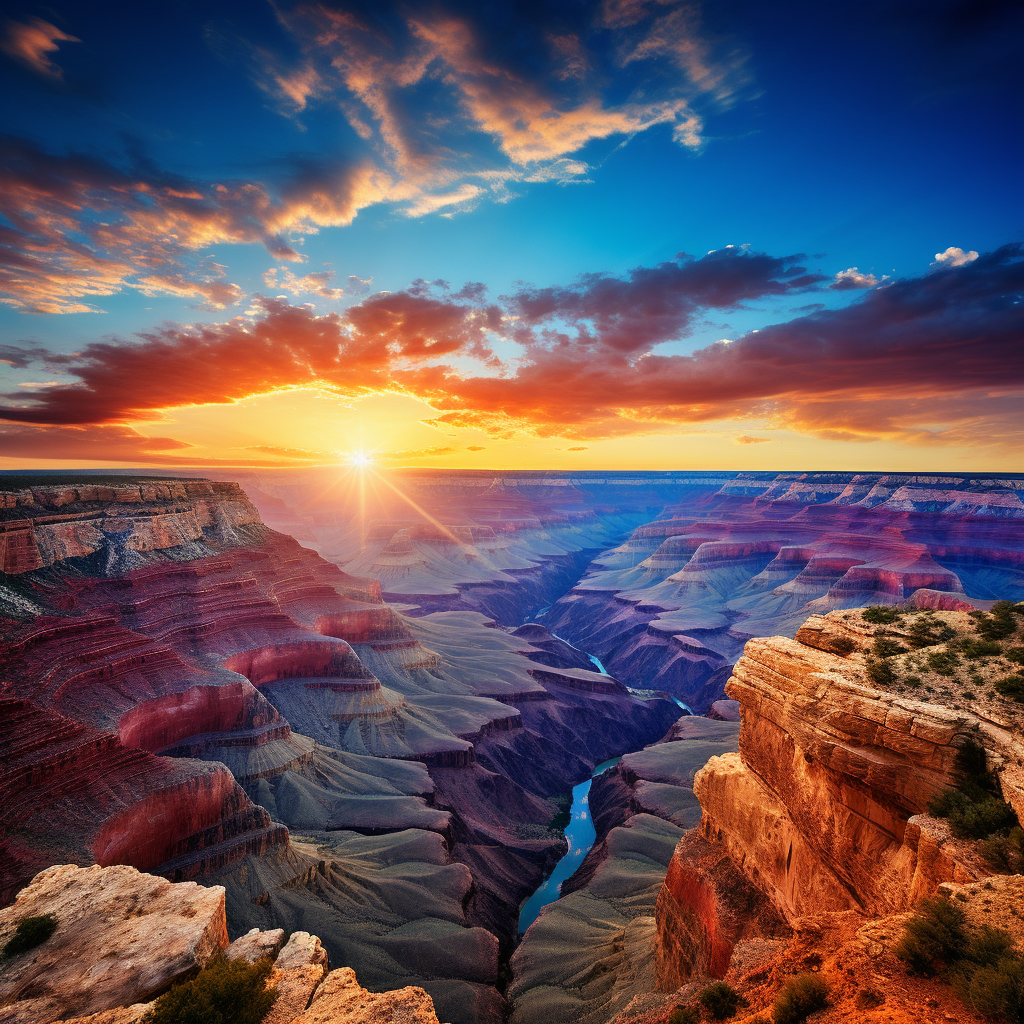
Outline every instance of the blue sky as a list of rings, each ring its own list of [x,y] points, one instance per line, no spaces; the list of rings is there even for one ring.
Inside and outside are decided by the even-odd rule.
[[[647,356],[687,356],[723,339],[866,302],[894,282],[958,270],[1024,235],[1020,81],[1012,59],[1022,26],[1018,7],[1008,3],[868,3],[853,12],[833,5],[726,3],[698,7],[640,0],[609,0],[605,4],[335,4],[11,5],[0,49],[0,89],[17,100],[5,107],[1,217],[6,239],[0,331],[16,352],[0,369],[10,383],[8,440],[15,459],[43,457],[68,428],[96,459],[231,459],[181,435],[168,450],[130,441],[140,426],[194,405],[238,403],[240,390],[216,394],[201,381],[160,405],[78,421],[19,413],[39,403],[55,409],[64,394],[20,385],[56,382],[72,405],[113,346],[127,352],[158,329],[187,348],[189,326],[265,317],[255,295],[280,296],[320,318],[403,293],[418,280],[451,282],[448,303],[478,310],[497,302],[510,317],[524,288],[584,288],[587,274],[626,279],[631,271],[726,248],[797,260],[812,280],[696,307],[623,362],[617,373],[635,374]],[[806,429],[790,394],[776,391],[688,418],[672,403],[547,424],[510,397],[498,423],[462,408],[454,378],[403,377],[412,351],[395,335],[395,374],[371,381],[285,372],[247,383],[246,397],[314,386],[349,400],[386,393],[410,398],[498,443],[518,435],[533,459],[544,459],[530,438],[584,436],[594,443],[714,427],[726,440],[749,420],[780,450],[829,460],[828,445],[851,427]],[[520,376],[554,345],[557,325],[584,363],[595,356],[579,325],[557,314],[513,342],[507,327],[490,329],[490,358],[437,341],[452,362],[420,360],[420,369]],[[846,436],[860,458],[893,443],[934,459],[937,435],[950,428],[967,447],[984,393],[976,390],[954,410],[947,387],[941,416],[898,437]],[[991,300],[978,293],[953,318],[969,318]],[[1004,448],[979,454],[980,464],[1011,457]],[[450,298],[469,281],[488,290]],[[467,458],[457,449],[421,463]]]

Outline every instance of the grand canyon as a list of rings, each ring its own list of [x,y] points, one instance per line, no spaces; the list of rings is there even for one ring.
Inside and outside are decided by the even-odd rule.
[[[865,0],[855,7],[800,0],[210,0],[167,3],[7,0],[0,18],[0,944],[1,1024],[1024,1024],[1024,108],[1020,77],[1024,6],[1014,0]]]
[[[1001,885],[998,902],[1012,916],[1024,889],[928,812],[928,802],[955,782],[958,743],[981,742],[1013,810],[1024,813],[1024,705],[996,684],[1015,667],[998,652],[937,674],[933,658],[1024,594],[1024,477],[792,473],[401,473],[360,500],[325,473],[242,473],[240,481],[180,476],[2,478],[2,901],[0,940],[12,935],[19,908],[62,864],[106,870],[118,865],[220,894],[217,948],[256,934],[309,935],[321,962],[351,970],[368,993],[423,989],[442,1022],[662,1021],[706,980],[729,976],[755,1007],[775,993],[786,957],[833,964],[855,957],[891,977],[899,917],[937,888]],[[83,993],[59,974],[52,984],[37,960],[0,970],[0,996],[11,1021],[49,1022],[149,1001],[169,983],[170,970],[150,990]],[[520,909],[567,852],[564,817],[573,787],[595,775],[587,798],[595,832],[572,872],[520,934]],[[884,685],[872,680],[879,628],[864,619],[863,607],[898,610],[882,633],[926,660],[912,679],[901,664]],[[876,1019],[922,1019],[914,1002],[889,991]],[[880,987],[847,970],[836,1007]],[[946,1019],[975,1019],[952,994],[931,983]],[[1024,606],[1006,612],[1019,635]],[[915,642],[915,621],[937,630]]]

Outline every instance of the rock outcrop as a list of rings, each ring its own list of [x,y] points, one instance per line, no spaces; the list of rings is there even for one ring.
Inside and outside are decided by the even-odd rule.
[[[749,640],[726,691],[743,709],[738,751],[712,758],[695,776],[694,790],[704,813],[699,827],[680,839],[658,898],[657,974],[660,989],[669,993],[694,977],[733,977],[741,950],[751,951],[760,942],[800,945],[814,929],[836,943],[844,920],[885,922],[893,942],[910,908],[935,891],[955,892],[961,901],[1022,881],[984,881],[993,871],[974,842],[953,838],[947,821],[928,816],[929,801],[957,784],[957,754],[965,742],[981,745],[1006,801],[1022,812],[1021,767],[1024,762],[1024,716],[1011,698],[950,688],[950,665],[977,643],[977,619],[961,611],[894,614],[883,627],[852,611],[810,618],[793,639]],[[1012,665],[989,644],[986,671]]]
[[[203,887],[191,882],[176,884],[125,866],[80,868],[73,865],[58,865],[41,872],[18,895],[13,905],[0,911],[0,945],[10,939],[22,918],[52,915],[57,921],[56,931],[43,945],[0,966],[0,1002],[5,1020],[17,1024],[44,1024],[57,1019],[84,1016],[117,1007],[146,1002],[203,966],[228,943],[224,890],[220,887]]]
[[[0,1018],[12,1024],[138,1024],[154,1006],[150,1001],[178,982],[188,980],[222,951],[229,959],[257,960],[266,956],[275,962],[267,983],[278,996],[263,1024],[390,1024],[399,1020],[411,1024],[438,1024],[432,1001],[420,987],[373,993],[359,986],[353,969],[344,967],[328,973],[328,959],[318,937],[302,930],[293,932],[285,943],[283,930],[252,931],[228,944],[224,888],[170,882],[125,866],[81,868],[62,864],[40,873],[0,915],[0,944],[6,941],[23,918],[50,915],[56,919],[56,931],[40,945],[0,965]]]

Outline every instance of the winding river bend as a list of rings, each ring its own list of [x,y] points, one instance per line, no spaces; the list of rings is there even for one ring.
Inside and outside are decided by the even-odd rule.
[[[591,818],[589,806],[589,794],[593,780],[607,770],[617,765],[621,759],[621,755],[598,764],[590,778],[573,787],[570,820],[564,832],[568,845],[567,853],[557,863],[552,873],[521,907],[518,929],[520,935],[524,934],[544,907],[560,898],[562,884],[575,873],[592,847],[596,837],[596,831]],[[596,655],[586,654],[599,672],[605,675],[609,674],[600,659]],[[673,701],[688,714],[692,714],[691,708],[674,696]],[[557,635],[551,634],[570,646],[575,646]]]
[[[559,898],[561,886],[580,866],[596,839],[596,831],[589,812],[589,794],[593,779],[619,763],[622,757],[616,757],[603,762],[596,767],[591,777],[575,786],[572,791],[572,801],[570,821],[564,833],[569,845],[568,851],[557,864],[553,872],[537,890],[530,896],[521,909],[519,920],[519,933],[523,934],[545,906]]]

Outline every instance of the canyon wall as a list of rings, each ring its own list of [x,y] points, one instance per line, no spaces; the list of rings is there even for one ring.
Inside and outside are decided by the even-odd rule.
[[[961,611],[903,611],[881,626],[855,611],[810,617],[793,638],[750,640],[725,690],[743,709],[738,751],[713,758],[695,775],[694,790],[703,812],[699,827],[681,838],[657,902],[656,972],[661,990],[672,991],[694,977],[725,976],[745,940],[807,933],[808,923],[842,934],[850,917],[862,923],[901,914],[945,884],[969,884],[994,873],[975,842],[953,838],[947,821],[928,816],[929,801],[957,784],[957,754],[966,741],[980,744],[1006,800],[1020,816],[1024,810],[1024,708],[993,685],[1012,668],[1013,638],[976,658],[978,618]],[[871,669],[885,659],[886,684],[875,683]],[[1016,616],[1018,628],[1024,620],[1024,608]]]
[[[806,473],[802,474],[739,474],[713,492],[690,493],[638,528],[625,543],[596,556],[588,575],[539,618],[552,631],[602,658],[608,669],[632,687],[656,686],[673,693],[700,714],[721,696],[732,667],[750,637],[794,634],[808,616],[838,609],[915,601],[952,609],[987,606],[992,599],[1024,599],[1024,478],[1012,475],[997,477]]]
[[[6,903],[38,871],[53,863],[132,865],[174,879],[216,880],[225,887],[231,934],[254,927],[301,929],[314,920],[332,959],[355,968],[364,984],[379,991],[409,984],[425,986],[452,1024],[503,1018],[498,965],[514,943],[517,908],[565,847],[552,823],[560,795],[600,761],[660,736],[681,711],[664,694],[639,698],[550,639],[545,651],[474,610],[393,607],[382,600],[382,581],[357,577],[264,525],[237,485],[174,480],[128,482],[122,487],[56,486],[5,492],[4,520],[20,538],[0,580],[0,756],[0,827],[0,894]],[[530,534],[539,551],[533,566],[573,566],[583,549],[566,539],[578,526],[566,520],[558,542]],[[620,536],[612,513],[593,528],[604,538]]]

